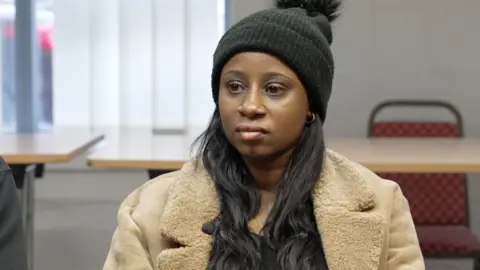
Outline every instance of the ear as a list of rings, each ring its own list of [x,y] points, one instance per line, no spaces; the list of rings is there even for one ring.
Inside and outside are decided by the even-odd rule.
[[[310,111],[309,111],[307,115],[306,121],[305,122],[307,126],[311,125],[316,119],[316,118],[315,114]]]

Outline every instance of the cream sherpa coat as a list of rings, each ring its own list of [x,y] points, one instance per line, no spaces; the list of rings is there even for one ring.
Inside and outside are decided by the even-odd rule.
[[[408,204],[399,187],[393,182],[382,179],[363,167],[327,149],[323,175],[313,191],[314,211],[319,231],[322,237],[325,255],[330,270],[390,270],[425,269],[424,263]],[[193,162],[188,162],[180,171],[167,174],[150,181],[130,194],[121,205],[118,215],[118,227],[114,234],[110,250],[103,269],[108,270],[195,270],[206,269],[211,248],[211,237],[201,231],[202,225],[216,217],[219,211],[219,204],[213,183],[203,168],[195,169]]]

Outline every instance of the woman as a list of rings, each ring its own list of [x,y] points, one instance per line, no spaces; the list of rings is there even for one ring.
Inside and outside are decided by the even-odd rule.
[[[215,53],[212,80],[213,97],[216,105],[209,127],[200,138],[200,152],[197,158],[189,162],[179,171],[164,175],[149,182],[135,191],[124,201],[119,210],[118,224],[104,270],[126,269],[133,270],[158,269],[162,270],[227,269],[282,269],[286,270],[309,269],[351,270],[390,269],[425,269],[424,264],[408,205],[398,186],[393,182],[381,179],[372,172],[332,151],[325,149],[322,128],[332,87],[334,65],[331,51],[332,33],[330,24],[336,17],[339,4],[336,0],[312,1],[277,1],[277,8],[258,12],[244,19],[229,29],[220,41]]]

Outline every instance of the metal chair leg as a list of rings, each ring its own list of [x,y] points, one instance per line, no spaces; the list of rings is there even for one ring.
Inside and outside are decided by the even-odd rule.
[[[476,258],[478,259],[474,259],[474,270],[480,270],[480,258]]]

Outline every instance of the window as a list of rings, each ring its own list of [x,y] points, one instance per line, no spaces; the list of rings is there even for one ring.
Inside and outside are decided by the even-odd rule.
[[[36,52],[34,62],[37,80],[34,86],[33,99],[36,104],[34,113],[38,117],[35,119],[39,129],[49,129],[52,125],[52,68],[53,32],[54,16],[50,9],[51,3],[39,1],[35,14],[36,28],[35,37],[36,41],[35,48]],[[15,131],[17,119],[16,104],[17,95],[16,86],[15,49],[16,51],[15,37],[16,33],[15,26],[15,3],[12,1],[8,2],[0,3],[0,78],[1,112],[0,129],[8,132]]]
[[[218,0],[218,1],[223,3],[222,5],[221,3],[222,12],[221,17],[224,23],[223,28],[222,34],[231,26],[232,22],[233,13],[233,9],[232,4],[233,6],[233,0]],[[220,4],[219,7],[220,9]]]

